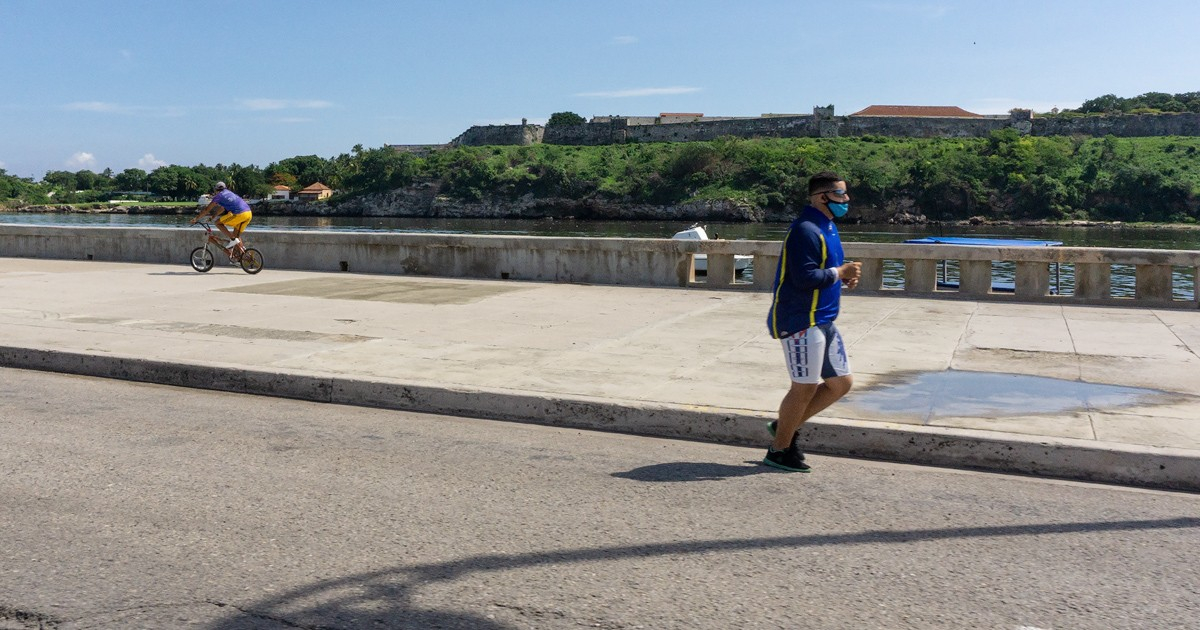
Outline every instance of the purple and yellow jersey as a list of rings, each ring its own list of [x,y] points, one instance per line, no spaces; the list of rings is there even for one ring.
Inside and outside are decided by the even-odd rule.
[[[250,210],[250,206],[239,196],[228,189],[224,189],[213,196],[211,202],[221,206],[224,210],[235,214],[239,214]]]

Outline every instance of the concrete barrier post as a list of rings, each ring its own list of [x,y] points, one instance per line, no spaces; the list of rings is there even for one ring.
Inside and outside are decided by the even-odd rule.
[[[991,292],[992,286],[992,261],[984,260],[960,260],[959,264],[960,274],[960,284],[959,289],[960,293],[972,295],[985,295]]]
[[[1193,302],[1200,308],[1200,267],[1193,268],[1194,279],[1193,298]]]
[[[1135,298],[1139,300],[1158,302],[1168,302],[1172,300],[1172,267],[1168,265],[1146,264],[1147,265],[1136,265]]]
[[[905,259],[905,291],[911,293],[931,293],[935,291],[937,278],[937,261],[932,259]]]
[[[753,285],[756,289],[769,290],[773,288],[774,280],[780,258],[778,255],[770,255],[760,254],[754,256],[753,265]]]
[[[1089,299],[1109,298],[1111,294],[1111,265],[1104,263],[1076,263],[1075,268],[1075,297]]]
[[[1015,291],[1017,297],[1043,297],[1049,294],[1049,264],[1045,262],[1029,262],[1017,261],[1016,266]]]
[[[736,274],[735,259],[733,254],[710,254],[707,254],[707,281],[706,283],[708,288],[726,288],[734,285]]]
[[[878,291],[883,289],[883,260],[876,258],[867,258],[859,261],[862,265],[860,278],[858,289],[866,291]]]
[[[689,286],[697,283],[695,256],[694,254],[687,254],[687,264],[686,262],[687,270],[687,285]]]

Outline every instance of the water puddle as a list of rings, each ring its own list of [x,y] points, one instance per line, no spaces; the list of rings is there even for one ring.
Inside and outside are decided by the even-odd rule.
[[[1112,410],[1131,406],[1160,403],[1168,394],[1160,391],[1142,388],[1096,384],[1044,377],[1014,374],[949,370],[940,372],[916,374],[893,384],[884,384],[850,395],[843,405],[880,415],[892,414],[930,418],[943,417],[1007,417],[1095,410]]]

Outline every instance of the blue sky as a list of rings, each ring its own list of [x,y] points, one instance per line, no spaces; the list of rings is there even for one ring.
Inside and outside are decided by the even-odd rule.
[[[1002,113],[1012,108],[1066,108],[1107,93],[1130,97],[1150,91],[1200,91],[1200,3],[1193,0],[826,1],[770,0],[711,1],[441,0],[256,1],[0,0],[0,169],[39,180],[48,170],[152,168],[165,164],[266,164],[297,155],[335,156],[354,147],[447,142],[471,125],[545,121],[553,112],[572,111],[584,115],[655,115],[666,110],[744,116],[766,113],[810,113],[813,106],[833,104],[841,115],[875,104],[955,105],[980,113]]]

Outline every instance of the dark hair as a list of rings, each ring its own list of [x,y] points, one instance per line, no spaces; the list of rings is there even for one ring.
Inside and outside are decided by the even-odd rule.
[[[818,192],[823,192],[827,190],[831,190],[836,182],[844,181],[840,176],[833,172],[829,171],[823,171],[814,175],[809,179],[808,188],[808,192],[810,196]]]

